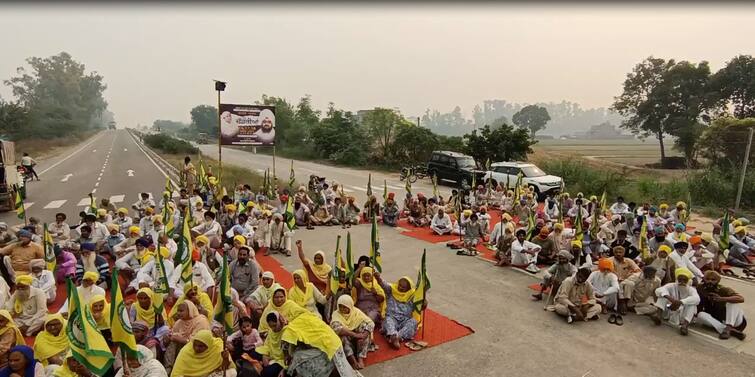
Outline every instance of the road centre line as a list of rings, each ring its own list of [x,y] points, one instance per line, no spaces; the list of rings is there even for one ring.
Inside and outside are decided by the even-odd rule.
[[[47,209],[56,209],[61,207],[68,201],[66,200],[56,200],[52,201],[42,208]]]
[[[40,176],[50,170],[54,168],[63,162],[67,160],[73,156],[79,153],[104,135],[104,133],[102,133],[98,136],[97,136],[89,142],[80,148],[64,158],[38,173]]]
[[[133,141],[136,145],[153,165],[162,173],[164,177],[168,178],[175,187],[179,187],[179,186],[175,181],[171,179],[167,173],[154,161],[138,143],[134,137],[133,134],[129,133]]]

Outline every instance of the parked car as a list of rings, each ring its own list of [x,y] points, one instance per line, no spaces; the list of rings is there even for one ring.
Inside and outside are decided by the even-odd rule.
[[[549,175],[544,172],[534,164],[522,162],[497,162],[492,164],[489,171],[485,172],[483,179],[484,182],[492,180],[491,184],[495,187],[499,183],[504,186],[512,188],[516,185],[518,174],[522,173],[522,184],[526,186],[533,186],[538,195],[538,199],[542,200],[547,196],[552,196],[560,192],[562,182],[562,178],[557,176]]]
[[[433,151],[427,166],[427,172],[429,177],[436,176],[439,183],[443,180],[452,181],[456,182],[460,184],[464,181],[470,186],[472,179],[472,174],[476,175],[477,182],[482,183],[482,179],[485,172],[477,169],[478,166],[473,157],[461,153],[446,151]]]

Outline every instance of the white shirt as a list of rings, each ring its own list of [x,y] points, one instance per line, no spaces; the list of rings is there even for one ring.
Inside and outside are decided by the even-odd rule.
[[[90,237],[93,243],[98,243],[96,242],[102,241],[108,238],[110,234],[109,233],[106,225],[96,221],[91,225],[92,230]],[[79,235],[81,234],[80,229],[83,225],[87,225],[85,223],[76,228]]]
[[[673,282],[657,288],[655,292],[657,297],[669,296],[677,300],[681,301],[683,305],[697,306],[701,300],[696,289],[688,285],[686,286],[681,286],[677,283]]]
[[[220,224],[214,220],[210,222],[205,222],[193,228],[191,230],[208,237],[221,237],[222,233],[222,229]]]
[[[595,292],[604,296],[614,294],[619,292],[619,284],[617,275],[612,272],[604,273],[598,270],[592,272],[589,276],[587,280],[592,286],[594,288]]]
[[[30,166],[34,164],[36,162],[29,156],[23,156],[21,159],[21,165],[26,166]]]
[[[203,262],[196,261],[192,269],[192,277],[194,284],[201,288],[204,291],[216,285],[208,268]],[[177,265],[174,269],[172,274],[169,279],[169,285],[172,287],[176,287],[181,277],[181,267]]]
[[[100,295],[107,296],[105,290],[98,286],[93,284],[89,288],[81,286],[77,287],[77,291],[79,296],[81,305],[88,305],[90,298],[96,295]],[[68,300],[65,300],[63,305],[57,313],[68,313]]]
[[[629,208],[627,204],[626,203],[622,203],[616,202],[609,208],[612,214],[616,214],[621,215],[628,213]]]
[[[690,270],[698,280],[702,280],[704,275],[701,271],[687,256],[681,255],[674,249],[668,256],[675,264],[677,268],[684,267]]]
[[[576,211],[581,208],[581,215],[583,219],[585,219],[590,216],[587,210],[586,210],[583,205],[582,207],[574,206],[567,212],[567,216],[570,217],[576,217],[578,212]]]
[[[440,227],[447,229],[451,227],[451,221],[449,216],[444,214],[443,218],[439,218],[437,214],[433,217],[432,222],[432,226],[437,228]]]
[[[32,287],[36,287],[43,291],[47,294],[48,299],[55,299],[56,295],[56,282],[52,271],[47,270],[43,270],[39,276],[33,276],[34,278],[32,283]]]
[[[136,280],[137,284],[141,282],[156,282],[158,277],[158,272],[156,260],[154,258],[146,263],[139,271],[136,276]],[[170,286],[170,277],[172,277],[174,270],[174,265],[172,261],[168,259],[163,259],[163,264],[165,268],[166,277],[168,277],[168,282]],[[170,287],[175,288],[175,285]]]
[[[133,222],[132,218],[126,215],[123,219],[119,216],[115,216],[117,217],[113,220],[113,223],[119,226],[120,230],[120,232],[124,234],[124,235],[128,235],[128,228],[132,226]]]

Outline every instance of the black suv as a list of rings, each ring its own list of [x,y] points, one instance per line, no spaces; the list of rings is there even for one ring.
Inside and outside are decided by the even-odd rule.
[[[433,151],[428,164],[427,169],[429,177],[437,176],[438,182],[442,180],[449,180],[461,184],[464,179],[469,186],[472,182],[472,174],[476,174],[476,181],[480,185],[483,181],[482,179],[485,172],[477,169],[477,164],[473,157],[456,152],[444,151]]]

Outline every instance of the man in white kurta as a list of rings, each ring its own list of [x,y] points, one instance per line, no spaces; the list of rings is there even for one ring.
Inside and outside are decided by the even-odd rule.
[[[653,321],[659,326],[662,316],[667,319],[673,325],[679,325],[681,335],[688,335],[688,326],[697,312],[697,306],[700,302],[700,298],[696,289],[690,285],[693,275],[687,268],[681,267],[675,270],[676,282],[669,283],[656,289],[656,293],[657,299],[654,305],[659,309],[652,317]]]
[[[42,329],[47,312],[46,294],[42,290],[32,287],[33,278],[29,275],[24,274],[16,276],[16,290],[6,303],[4,308],[10,312],[14,319],[14,321],[24,336],[34,336]]]
[[[525,240],[526,232],[524,229],[520,229],[515,232],[516,237],[511,246],[511,255],[512,257],[511,264],[517,266],[527,266],[526,270],[533,273],[539,272],[539,268],[536,266],[537,256],[541,249],[539,245],[533,243]]]
[[[434,233],[438,235],[444,235],[450,233],[452,229],[450,217],[444,213],[443,209],[439,209],[436,214],[433,218],[431,222],[431,228]]]
[[[618,303],[619,284],[617,275],[613,271],[613,263],[611,259],[604,258],[599,261],[599,269],[591,273],[587,281],[592,285],[597,301],[603,308],[604,313],[607,310],[616,311]]]
[[[30,261],[31,275],[34,279],[32,283],[32,287],[38,288],[47,294],[47,304],[52,304],[56,298],[56,282],[52,271],[46,270],[46,262],[42,259],[34,259]]]

